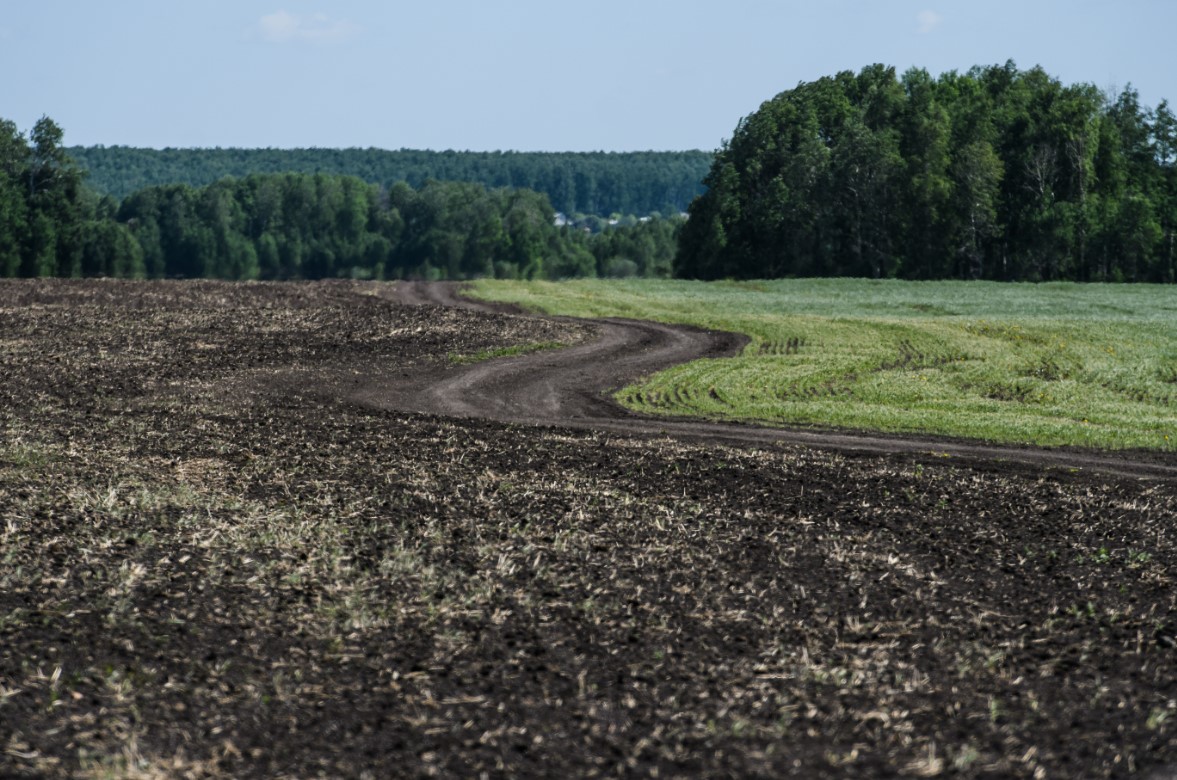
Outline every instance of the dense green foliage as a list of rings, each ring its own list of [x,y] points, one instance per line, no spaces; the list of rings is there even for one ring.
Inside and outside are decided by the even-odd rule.
[[[61,146],[63,131],[51,119],[42,117],[26,139],[11,121],[0,119],[0,276],[75,276],[90,275],[139,276],[142,271],[142,256],[139,246],[126,228],[112,219],[117,203],[111,198],[99,198],[83,186],[83,175]]]
[[[417,190],[402,182],[388,191],[353,177],[318,174],[266,174],[223,180],[203,188],[175,185],[146,188],[125,199],[117,215],[139,241],[149,275],[241,279],[327,278],[331,277],[461,279],[488,276],[502,278],[559,278],[602,275],[669,274],[680,219],[651,221],[590,234],[579,228],[556,226],[554,211],[544,195],[528,190],[489,189],[479,184],[428,181]]]
[[[1177,420],[1172,411],[1177,399],[1177,321],[1171,287],[1151,284],[1002,283],[949,281],[921,282],[859,279],[809,279],[708,283],[679,280],[576,280],[564,283],[481,281],[474,288],[480,296],[554,314],[587,317],[639,317],[749,334],[751,342],[738,358],[697,361],[661,372],[617,393],[618,400],[636,410],[657,414],[943,435],[1024,444],[1177,450]]]
[[[61,145],[62,131],[46,117],[24,138],[10,121],[0,122],[0,276],[192,276],[231,278],[539,278],[669,276],[705,279],[849,276],[880,278],[1177,282],[1177,119],[1166,102],[1148,110],[1130,87],[1112,96],[1089,85],[1064,86],[1037,67],[1024,72],[1009,64],[934,77],[916,68],[901,76],[881,64],[819,80],[780,94],[738,124],[732,139],[713,157],[702,152],[609,154],[476,153],[361,150],[147,150],[122,147],[73,148],[97,185],[125,197],[121,203],[83,186],[84,172]],[[710,164],[705,191],[691,202],[689,222],[674,216],[702,187],[698,175]],[[556,208],[573,217],[557,221]]]
[[[0,126],[0,276],[198,277],[231,279],[364,278],[564,278],[578,276],[668,276],[682,219],[587,219],[594,229],[558,222],[547,196],[532,190],[430,180],[415,188],[402,181],[387,189],[351,176],[291,173],[224,178],[202,188],[179,184],[146,187],[131,194],[120,204],[109,196],[100,197],[82,183],[85,175],[60,145],[62,131],[48,118],[40,120],[27,141],[10,121]]]
[[[1174,281],[1177,276],[1177,122],[1167,103],[1146,110],[1131,87],[1111,97],[1090,85],[1064,86],[1038,68],[1023,72],[1008,64],[933,77],[917,68],[897,78],[894,69],[878,65],[800,85],[773,98],[739,123],[731,140],[720,150],[705,181],[710,190],[692,205],[676,264],[677,275],[694,278],[771,278],[787,276],[854,276],[938,279]]]
[[[507,187],[533,190],[547,194],[555,209],[570,215],[580,213],[599,215],[669,213],[682,212],[703,189],[701,182],[713,159],[710,152],[558,153],[480,152],[359,149],[147,149],[117,146],[111,147],[73,147],[68,151],[90,174],[90,183],[96,189],[120,199],[148,186],[173,184],[208,185],[228,176],[240,178],[256,173],[322,173],[348,175],[389,188],[401,180],[418,189],[428,180],[476,182],[491,188]]]

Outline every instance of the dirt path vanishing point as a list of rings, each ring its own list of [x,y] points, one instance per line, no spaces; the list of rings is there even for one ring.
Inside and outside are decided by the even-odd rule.
[[[351,398],[378,407],[462,417],[476,417],[514,423],[612,431],[620,434],[661,435],[731,444],[791,443],[850,453],[938,456],[972,464],[1078,469],[1126,477],[1177,480],[1177,460],[1159,453],[1103,453],[1070,449],[1048,449],[968,443],[957,440],[783,428],[643,416],[626,410],[608,397],[608,393],[638,378],[689,360],[733,356],[748,342],[743,335],[638,320],[606,319],[592,321],[599,338],[583,345],[451,367],[441,375],[422,377],[412,383],[370,384]],[[457,307],[481,311],[516,311],[509,307],[462,298],[456,283],[401,282],[390,287],[387,296],[404,305]]]

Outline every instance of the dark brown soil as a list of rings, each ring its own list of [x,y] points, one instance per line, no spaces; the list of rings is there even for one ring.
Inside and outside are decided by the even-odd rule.
[[[840,451],[748,438],[709,442],[702,428],[677,436],[515,423],[396,410],[391,403],[469,370],[448,359],[513,344],[555,341],[586,346],[605,326],[396,302],[379,285],[67,282],[0,282],[0,777],[758,776],[1169,777],[1177,757],[1177,484],[1161,470],[1071,468],[920,453]]]
[[[546,321],[570,330],[569,346],[510,358],[450,366],[445,372],[413,376],[410,382],[388,380],[378,375],[348,396],[351,401],[380,408],[419,411],[449,416],[472,417],[533,425],[563,425],[571,422],[586,427],[622,420],[636,432],[654,429],[649,420],[630,414],[607,398],[606,391],[619,388],[625,381],[677,364],[697,359],[733,355],[749,341],[742,335],[624,319],[602,319],[587,323],[567,318],[551,318]],[[384,295],[406,306],[436,306],[492,314],[522,314],[511,307],[463,299],[456,284],[408,282],[385,288]]]

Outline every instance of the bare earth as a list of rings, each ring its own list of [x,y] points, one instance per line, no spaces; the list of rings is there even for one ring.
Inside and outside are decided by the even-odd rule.
[[[1047,451],[636,418],[612,404],[600,391],[673,361],[737,350],[739,337],[629,322],[582,323],[461,304],[453,287],[340,282],[259,284],[31,280],[0,282],[0,777],[864,777],[1173,778],[1177,757],[1177,464],[1162,455]],[[568,349],[473,364],[447,358],[537,342],[570,343]]]

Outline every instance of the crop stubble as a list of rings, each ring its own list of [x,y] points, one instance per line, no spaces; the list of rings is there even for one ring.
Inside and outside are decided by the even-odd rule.
[[[527,343],[584,340],[585,326],[517,316],[395,305],[369,285],[63,282],[0,283],[0,558],[0,774],[23,776],[279,776],[724,774],[813,777],[914,775],[1103,777],[1158,770],[1177,759],[1175,484],[993,463],[972,469],[930,456],[840,454],[784,445],[738,447],[387,412],[345,402],[349,389],[382,379],[411,386],[449,371],[444,357]]]

